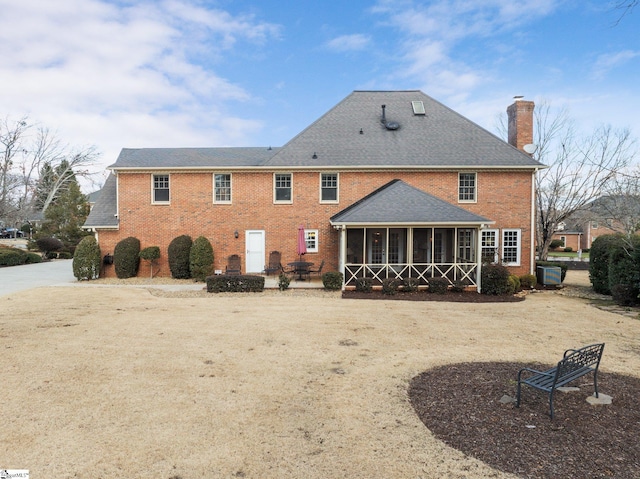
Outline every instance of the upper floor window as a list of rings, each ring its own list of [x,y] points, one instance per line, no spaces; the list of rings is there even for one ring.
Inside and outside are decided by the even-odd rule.
[[[288,203],[292,203],[292,174],[288,173],[284,173],[280,174],[274,174],[274,194],[275,202]]]
[[[169,175],[153,175],[153,203],[169,203],[170,199],[169,180]]]
[[[459,173],[459,202],[476,202],[476,173]]]
[[[214,174],[214,203],[231,203],[231,174]]]
[[[338,202],[338,173],[321,173],[321,202]]]
[[[521,246],[520,235],[521,231],[518,229],[504,229],[502,233],[503,261],[506,265],[515,266],[520,266],[520,254]]]

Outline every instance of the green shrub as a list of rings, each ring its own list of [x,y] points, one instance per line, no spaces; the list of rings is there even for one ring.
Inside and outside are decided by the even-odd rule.
[[[26,256],[25,264],[41,263],[43,260],[41,255],[32,252],[28,252],[27,251]]]
[[[74,275],[79,281],[95,279],[99,276],[101,263],[101,254],[99,246],[94,236],[84,236],[76,248],[72,265]]]
[[[557,267],[561,269],[561,282],[564,282],[568,268],[567,262],[538,261],[536,263],[536,267],[539,266],[549,267],[549,266],[553,267]]]
[[[43,237],[36,240],[36,244],[38,249],[42,252],[44,257],[50,259],[54,259],[49,257],[50,254],[59,250],[63,247],[63,243],[59,239],[52,237]]]
[[[0,266],[14,266],[24,264],[26,261],[27,256],[25,252],[22,251],[15,248],[0,248]]]
[[[611,294],[609,279],[609,259],[611,249],[617,245],[622,244],[623,238],[621,235],[603,235],[596,238],[593,242],[591,246],[589,262],[589,274],[591,283],[594,291],[601,294]]]
[[[382,282],[382,290],[383,294],[388,295],[395,295],[398,291],[400,283],[399,279],[393,278],[385,278]]]
[[[327,272],[322,275],[322,280],[324,289],[329,290],[333,290],[333,291],[342,289],[344,275],[340,272]]]
[[[450,282],[446,278],[442,277],[435,277],[428,280],[428,292],[433,293],[440,294],[444,294],[448,292]]]
[[[563,241],[559,239],[555,239],[550,242],[549,247],[551,249],[556,249],[563,246],[564,244],[564,242]]]
[[[191,237],[188,235],[182,235],[173,239],[169,245],[168,250],[168,260],[171,273],[173,278],[180,279],[187,279],[191,277],[190,266],[190,251],[193,243]]]
[[[282,291],[288,289],[290,284],[291,280],[283,271],[279,275],[278,284],[279,290]]]
[[[520,280],[518,276],[513,274],[510,274],[508,279],[509,287],[509,294],[512,294],[516,292],[520,291]]]
[[[247,275],[215,275],[213,276],[209,276],[205,279],[207,286],[207,292],[215,293],[226,292],[260,292],[264,291],[264,285],[265,279],[263,276]]]
[[[58,259],[72,259],[74,256],[71,252],[67,251],[63,251],[58,253]],[[75,253],[75,249],[74,247],[74,251]]]
[[[355,290],[359,292],[371,293],[373,286],[373,282],[372,278],[362,277],[364,278],[357,278],[355,282]]]
[[[116,244],[113,255],[115,272],[117,277],[121,279],[131,278],[137,276],[140,259],[139,255],[140,251],[140,241],[134,237],[127,237]]]
[[[420,281],[418,278],[408,277],[409,278],[404,278],[402,286],[403,291],[406,292],[414,292],[418,291],[419,287]]]
[[[573,248],[571,247],[566,247],[562,250],[565,252],[572,252],[573,250]]]
[[[159,246],[150,246],[141,250],[139,254],[140,259],[148,262],[150,269],[150,278],[153,278],[153,268],[157,261],[161,255]]]
[[[489,295],[504,295],[509,294],[511,287],[509,283],[510,272],[504,265],[497,264],[482,265],[481,284],[481,293]]]
[[[208,239],[203,236],[199,236],[193,243],[190,249],[189,261],[191,277],[196,281],[205,281],[205,278],[211,274],[213,270],[214,256],[212,245]]]
[[[616,304],[624,306],[635,306],[638,302],[638,287],[634,285],[626,284],[615,284],[611,289],[612,297]]]
[[[59,258],[58,257],[58,253],[56,252],[50,251],[45,253],[45,257],[47,260],[51,260]]]
[[[530,289],[535,287],[537,283],[537,279],[535,275],[529,274],[525,274],[519,277],[521,286],[522,289]]]
[[[585,248],[581,250],[583,251],[581,252],[586,253],[590,253],[590,248]]]
[[[459,280],[454,281],[453,285],[451,287],[451,291],[453,292],[460,293],[465,291],[467,286],[468,286],[468,282],[467,281],[458,279]]]

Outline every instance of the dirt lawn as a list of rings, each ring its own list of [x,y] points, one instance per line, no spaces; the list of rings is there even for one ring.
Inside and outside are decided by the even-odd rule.
[[[594,308],[585,300],[549,292],[530,294],[524,302],[485,304],[398,301],[344,300],[336,293],[293,291],[238,295],[218,295],[196,292],[170,293],[149,289],[82,285],[77,287],[45,288],[0,297],[0,367],[2,382],[0,469],[29,469],[33,478],[128,478],[460,478],[513,477],[443,444],[423,425],[409,403],[407,389],[411,378],[434,366],[471,361],[555,362],[565,349],[597,342],[607,343],[600,370],[640,376],[640,320]],[[566,282],[586,282],[586,272],[570,272]],[[616,391],[600,390],[616,399]]]

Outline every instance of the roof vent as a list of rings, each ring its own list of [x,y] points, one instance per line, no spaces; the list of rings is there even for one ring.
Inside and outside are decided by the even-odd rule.
[[[394,121],[387,121],[386,118],[386,112],[385,114],[386,105],[381,105],[382,109],[382,114],[381,121],[385,126],[388,130],[396,130],[400,128],[400,124]]]
[[[412,106],[414,115],[424,115],[427,113],[426,112],[423,101],[412,101]]]

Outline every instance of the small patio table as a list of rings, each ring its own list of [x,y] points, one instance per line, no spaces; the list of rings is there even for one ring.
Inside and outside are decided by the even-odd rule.
[[[310,267],[314,265],[314,262],[298,261],[294,261],[287,264],[292,268],[293,273],[298,275],[298,280],[303,281],[305,280],[304,275],[308,276],[310,273]]]

